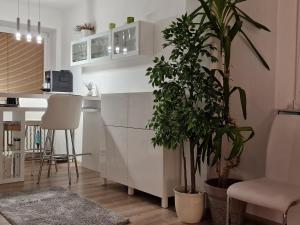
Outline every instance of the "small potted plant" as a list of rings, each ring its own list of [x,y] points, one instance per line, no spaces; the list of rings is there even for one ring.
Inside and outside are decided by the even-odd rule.
[[[168,28],[163,31],[165,42],[164,47],[172,47],[171,56],[167,59],[163,56],[154,60],[155,65],[147,69],[147,74],[154,89],[154,111],[152,119],[148,122],[148,128],[153,129],[155,134],[152,140],[155,145],[164,146],[170,150],[180,149],[183,161],[184,175],[184,185],[174,189],[176,210],[178,216],[181,221],[185,223],[196,223],[200,221],[202,217],[204,208],[204,195],[197,189],[196,180],[196,174],[200,170],[201,160],[197,152],[200,147],[200,141],[210,127],[215,115],[210,113],[220,100],[219,93],[221,90],[217,82],[211,74],[212,71],[205,67],[208,61],[215,62],[216,58],[209,53],[215,48],[207,41],[207,35],[199,31],[204,30],[206,25],[204,21],[198,22],[196,12],[189,15],[186,14],[172,23]],[[188,186],[188,176],[192,184]],[[205,117],[207,122],[203,122]]]
[[[79,32],[81,32],[83,36],[84,37],[89,36],[95,33],[95,28],[92,24],[86,23],[82,25],[76,25],[74,29],[74,31]]]

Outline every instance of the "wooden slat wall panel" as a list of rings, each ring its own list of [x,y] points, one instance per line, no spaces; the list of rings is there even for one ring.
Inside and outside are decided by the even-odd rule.
[[[8,37],[6,33],[0,33],[0,92],[7,92],[8,88],[7,89],[8,79],[8,75],[7,77],[8,71],[8,63],[7,59],[8,53]]]
[[[2,33],[0,31],[0,92],[19,93],[23,92],[32,93],[39,93],[42,86],[43,81],[44,65],[44,46],[37,44],[33,42],[29,43],[24,40],[20,41],[16,41],[14,34]]]

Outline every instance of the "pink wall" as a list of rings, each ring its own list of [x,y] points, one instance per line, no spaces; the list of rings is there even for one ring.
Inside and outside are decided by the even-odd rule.
[[[250,52],[242,39],[237,40],[233,46],[232,71],[234,83],[246,89],[248,100],[248,119],[245,123],[242,119],[241,112],[237,96],[234,97],[232,104],[234,111],[234,117],[239,119],[240,123],[253,126],[256,132],[256,136],[251,142],[247,144],[240,167],[233,173],[236,175],[246,179],[264,176],[265,170],[266,148],[269,133],[271,124],[277,109],[290,107],[293,103],[295,90],[296,42],[297,6],[297,0],[253,0],[243,4],[243,9],[250,15],[269,27],[272,32],[268,33],[248,27],[246,31],[249,33],[251,38],[271,67],[271,71],[267,71],[258,61],[256,57]],[[279,213],[266,209],[259,208],[254,206],[248,206],[248,212],[276,221],[281,222],[281,216]],[[289,217],[289,225],[298,225],[300,220],[299,212],[300,206],[291,210]]]
[[[296,54],[296,44],[297,10],[297,0],[282,0],[278,2],[279,4],[278,16],[277,21],[278,25],[277,40],[277,48],[276,81],[276,96],[275,94],[276,106],[278,108],[285,108],[293,106],[293,99],[295,92],[295,70],[296,62],[295,58]]]

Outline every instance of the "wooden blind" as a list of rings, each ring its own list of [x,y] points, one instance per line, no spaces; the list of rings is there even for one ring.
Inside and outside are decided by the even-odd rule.
[[[29,43],[25,40],[17,41],[15,38],[14,34],[0,32],[0,92],[15,93],[39,93],[42,86],[43,81],[44,67],[44,48],[43,44],[37,44],[33,42]]]

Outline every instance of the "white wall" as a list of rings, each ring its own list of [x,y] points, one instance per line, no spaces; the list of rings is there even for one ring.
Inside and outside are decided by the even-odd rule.
[[[278,1],[278,14],[277,21],[278,25],[277,40],[277,44],[276,85],[275,97],[276,103],[276,108],[292,108],[295,92],[295,76],[296,58],[295,60],[296,52],[297,17],[297,0],[286,0],[284,1]],[[298,101],[298,107],[300,105]]]
[[[64,19],[62,56],[63,54],[63,67],[66,68],[70,66],[70,41],[77,38],[75,33],[71,30],[76,24],[80,24],[85,22],[96,21],[96,32],[107,31],[109,22],[114,22],[119,26],[125,23],[127,16],[134,16],[138,20],[143,20],[155,23],[155,51],[160,54],[161,50],[161,29],[166,26],[171,19],[181,14],[185,11],[185,1],[179,0],[166,0],[162,1],[156,0],[151,1],[143,0],[101,0],[97,1],[84,1],[70,10],[66,14]],[[75,91],[81,93],[86,93],[85,88],[81,84],[85,81],[91,80],[95,82],[102,93],[140,92],[145,91],[153,91],[148,83],[148,79],[144,76],[146,68],[150,65],[152,58],[142,64],[136,65],[132,62],[123,66],[104,70],[98,67],[81,70],[77,68],[72,68],[76,82]],[[88,17],[81,12],[88,12],[92,7],[94,11],[90,13]],[[96,15],[92,19],[90,15]],[[92,4],[93,7],[89,6],[88,3]]]

